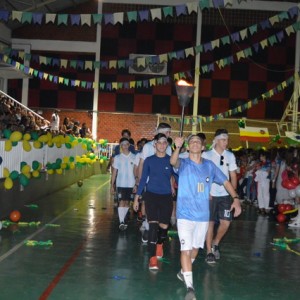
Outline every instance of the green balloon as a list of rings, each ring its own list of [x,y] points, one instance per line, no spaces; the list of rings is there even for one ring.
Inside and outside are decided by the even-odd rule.
[[[56,160],[56,164],[61,165],[62,161],[62,159],[61,158],[57,158]]]
[[[27,186],[29,184],[29,180],[25,175],[21,173],[19,176],[20,184],[24,186]]]
[[[37,170],[39,167],[39,162],[35,160],[35,161],[32,162],[32,168],[33,170]]]
[[[73,146],[69,143],[65,143],[65,145],[67,149],[71,149],[72,147]]]
[[[7,139],[9,139],[11,134],[11,130],[7,129],[4,129],[3,132],[4,137]]]
[[[74,160],[75,160],[73,156],[70,156],[69,160],[70,162],[74,162]]]
[[[11,172],[9,176],[12,180],[16,180],[18,178],[19,174],[16,170],[15,170]]]
[[[18,141],[13,141],[12,144],[12,146],[17,146],[18,145]]]
[[[39,136],[37,132],[31,132],[31,139],[35,141],[38,140]]]

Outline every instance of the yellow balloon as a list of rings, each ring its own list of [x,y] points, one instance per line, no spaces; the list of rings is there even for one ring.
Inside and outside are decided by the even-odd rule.
[[[33,142],[33,144],[34,148],[39,149],[43,146],[42,145],[40,141],[37,140]]]
[[[31,171],[31,167],[30,166],[26,164],[26,165],[23,166],[21,170],[21,171],[25,176],[25,173],[29,173]]]
[[[11,178],[9,177],[7,177],[4,182],[4,185],[5,189],[9,190],[12,189],[13,186],[13,182]]]
[[[26,173],[21,173],[29,179],[31,178],[31,173],[29,172],[24,172]]]
[[[76,139],[74,140],[73,140],[71,144],[72,144],[73,148],[74,147],[78,145],[78,140]]]
[[[54,171],[53,169],[49,169],[48,171],[47,169],[47,172],[50,176],[51,175],[55,172]]]
[[[45,133],[44,135],[41,135],[38,139],[39,142],[46,143],[48,142],[48,137]]]
[[[52,141],[48,141],[47,145],[50,147],[54,146],[53,145],[53,141],[51,140]]]
[[[87,145],[83,143],[82,145],[82,149],[86,150],[87,149]]]
[[[5,167],[4,169],[3,167],[3,176],[6,178],[8,178],[10,174],[9,170]]]
[[[69,161],[69,157],[63,157],[63,159],[62,159],[64,163],[68,163]]]
[[[60,175],[61,173],[62,175],[62,169],[56,169],[56,173]]]
[[[31,135],[29,133],[25,133],[23,137],[23,140],[29,141],[31,139]]]
[[[67,165],[66,163],[62,163],[61,165],[61,169],[66,169]]]
[[[10,141],[15,142],[17,142],[21,140],[23,136],[23,135],[22,133],[18,131],[15,131],[11,133],[10,137]]]
[[[10,150],[11,152],[12,146],[12,141],[10,140],[6,140],[5,143],[5,151],[9,152]]]
[[[74,169],[75,168],[75,164],[76,163],[72,162],[70,164],[70,169]]]
[[[100,164],[103,164],[104,162],[104,160],[102,159],[100,159]]]
[[[34,178],[38,178],[40,176],[40,172],[38,170],[34,170],[32,173],[32,175]]]
[[[30,152],[32,148],[31,145],[28,140],[23,140],[22,144],[23,148],[24,151],[29,152]]]

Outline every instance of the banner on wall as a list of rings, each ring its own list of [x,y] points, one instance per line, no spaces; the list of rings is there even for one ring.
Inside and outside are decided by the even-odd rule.
[[[240,139],[241,141],[258,142],[268,142],[270,139],[268,128],[257,127],[253,127],[245,126],[245,128],[239,128],[240,132]]]
[[[292,142],[296,144],[300,143],[300,134],[298,133],[293,132],[289,131],[286,131],[285,134],[288,139]]]

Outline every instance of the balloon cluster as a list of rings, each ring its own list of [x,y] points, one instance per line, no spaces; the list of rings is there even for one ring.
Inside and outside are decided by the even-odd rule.
[[[83,149],[90,151],[96,147],[95,141],[89,138],[78,138],[71,135],[58,135],[54,136],[49,132],[39,136],[38,132],[26,133],[25,132],[24,136],[22,132],[16,131],[11,132],[9,129],[4,129],[3,134],[4,138],[6,139],[5,144],[5,151],[11,151],[14,146],[18,145],[18,142],[22,142],[22,146],[24,151],[29,152],[32,150],[32,145],[36,149],[40,149],[46,145],[51,148],[55,145],[57,148],[61,148],[63,143],[67,149],[73,148],[79,144],[81,144]],[[107,139],[102,141],[107,144]],[[29,142],[32,141],[32,144]]]
[[[298,177],[294,175],[294,173],[286,170],[282,172],[282,180],[281,184],[282,186],[283,187],[289,190],[289,194],[291,198],[295,198],[296,196],[300,197],[300,181]]]
[[[290,218],[295,216],[296,214],[297,216],[298,209],[297,209],[291,204],[280,204],[276,206],[270,211],[270,216],[273,216],[275,220],[279,223],[284,223],[290,220]]]

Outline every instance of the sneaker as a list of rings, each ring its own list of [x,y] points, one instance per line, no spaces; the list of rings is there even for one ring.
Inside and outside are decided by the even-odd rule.
[[[158,257],[154,256],[150,258],[149,263],[149,270],[158,270],[158,265],[157,258]]]
[[[144,231],[142,235],[142,243],[147,243],[148,241],[148,230],[144,230]]]
[[[187,293],[185,297],[185,300],[196,300],[196,297],[195,292],[193,288],[189,287],[187,290]]]
[[[185,282],[184,279],[184,277],[181,271],[181,270],[177,273],[177,277],[180,281]]]
[[[212,250],[213,255],[214,255],[216,260],[220,259],[220,253],[219,246],[217,245],[213,245]]]
[[[156,244],[156,257],[158,258],[162,258],[163,256],[163,244]]]
[[[213,253],[208,253],[206,257],[206,261],[208,264],[212,264],[216,263],[216,261],[215,257]]]
[[[126,227],[123,221],[121,224],[120,222],[119,229],[121,231],[122,231],[126,230],[127,226]]]

